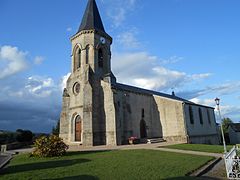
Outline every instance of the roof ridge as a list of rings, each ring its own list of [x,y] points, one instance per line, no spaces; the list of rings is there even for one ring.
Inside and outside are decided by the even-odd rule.
[[[178,96],[164,93],[158,91],[150,90],[142,88],[129,85],[118,83],[114,83],[113,85],[112,83],[112,88],[116,88],[121,90],[121,89],[123,90],[135,92],[139,93],[143,93],[148,94],[155,95],[170,99],[178,101],[181,101],[187,104],[191,104],[192,105],[204,107],[211,108],[213,109],[213,107],[203,105],[199,104],[197,104],[186,99],[179,97]]]

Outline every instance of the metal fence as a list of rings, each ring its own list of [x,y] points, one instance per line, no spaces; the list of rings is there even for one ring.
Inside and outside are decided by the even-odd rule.
[[[234,146],[230,151],[224,154],[224,157],[226,169],[228,179],[233,179],[240,180],[240,159],[238,155],[239,148],[237,147],[239,146]]]

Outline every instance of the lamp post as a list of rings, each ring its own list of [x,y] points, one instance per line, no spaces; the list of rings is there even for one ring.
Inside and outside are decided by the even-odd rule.
[[[221,99],[217,98],[215,100],[217,107],[217,108],[219,115],[220,121],[221,131],[223,142],[224,149],[224,153],[226,153],[227,152],[226,147],[226,145],[223,131],[222,120],[220,109],[220,100]]]

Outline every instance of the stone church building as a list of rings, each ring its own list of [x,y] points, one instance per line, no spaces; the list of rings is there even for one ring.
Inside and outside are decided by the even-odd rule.
[[[95,0],[89,0],[80,26],[76,34],[71,38],[72,48],[72,63],[71,74],[67,81],[67,85],[63,93],[63,100],[60,124],[60,137],[68,144],[73,144],[86,146],[105,145],[120,145],[128,143],[128,138],[134,136],[142,140],[157,138],[161,138],[168,141],[187,143],[199,143],[218,144],[219,142],[214,112],[213,108],[194,103],[179,97],[174,94],[170,95],[127,85],[118,83],[114,75],[111,70],[111,48],[112,40],[111,36],[106,33],[96,4]]]

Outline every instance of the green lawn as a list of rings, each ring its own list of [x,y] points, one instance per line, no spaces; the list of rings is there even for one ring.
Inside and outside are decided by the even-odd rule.
[[[18,155],[14,157],[10,164],[1,174],[0,178],[5,180],[10,179],[91,179],[95,180],[100,179],[110,179],[108,180],[127,179],[135,180],[144,179],[160,179],[182,177],[186,179],[185,175],[205,164],[214,158],[210,157],[190,155],[166,152],[150,150],[120,150],[118,151],[92,152],[87,152],[69,153],[65,156],[60,158],[31,158],[26,154]]]
[[[219,153],[223,153],[224,151],[223,146],[221,145],[214,145],[198,144],[178,144],[174,145],[164,146],[166,148],[177,149],[186,150],[199,151],[204,152]],[[234,146],[232,145],[228,145],[227,148],[228,151]]]

